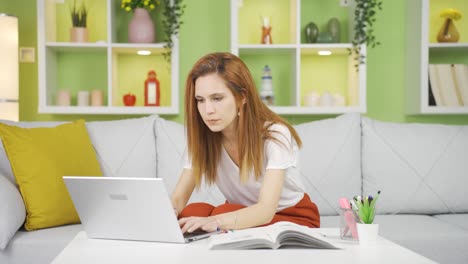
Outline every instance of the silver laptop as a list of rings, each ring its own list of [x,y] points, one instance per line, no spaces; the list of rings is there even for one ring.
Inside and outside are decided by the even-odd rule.
[[[159,178],[86,177],[77,176],[64,176],[63,178],[88,237],[95,238],[151,241],[181,243],[190,242],[206,238],[215,233],[202,232],[198,233],[183,234],[179,225],[163,181]]]

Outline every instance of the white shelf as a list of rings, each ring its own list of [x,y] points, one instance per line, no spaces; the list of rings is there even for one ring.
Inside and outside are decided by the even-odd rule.
[[[125,43],[112,43],[111,46],[115,48],[120,48],[139,49],[146,49],[150,48],[157,49],[163,49],[166,43],[161,43],[147,44],[143,44]]]
[[[108,106],[96,107],[92,106],[88,107],[72,106],[67,107],[59,106],[46,106],[39,109],[41,113],[54,114],[82,114],[86,115],[91,114],[177,114],[179,110],[174,107],[140,107],[136,106],[126,107],[114,107]]]
[[[444,64],[457,63],[464,58],[468,62],[468,43],[464,42],[456,43],[434,43],[434,35],[430,36],[430,26],[434,25],[433,21],[434,17],[430,17],[431,13],[430,9],[431,3],[436,4],[443,3],[443,6],[458,8],[456,5],[463,1],[441,0],[409,0],[407,3],[407,30],[406,43],[407,47],[406,62],[407,67],[406,86],[406,107],[408,114],[468,114],[468,106],[451,107],[445,106],[435,106],[429,105],[429,77],[428,70],[430,62],[436,64],[440,63]],[[437,14],[437,20],[441,18]]]
[[[38,113],[63,114],[179,114],[179,46],[177,37],[173,37],[173,45],[170,64],[164,60],[165,42],[136,44],[119,42],[117,23],[122,25],[121,16],[124,11],[117,8],[116,0],[93,0],[93,17],[88,16],[97,26],[94,33],[89,30],[90,40],[96,42],[79,43],[67,42],[68,36],[64,35],[69,31],[69,22],[65,26],[60,23],[64,12],[69,16],[67,5],[72,4],[74,0],[55,1],[37,0],[38,47],[39,97]],[[144,89],[143,85],[148,70],[156,70],[162,88],[161,97],[166,96],[159,107],[148,107],[142,106]],[[102,90],[104,94],[104,106],[97,107],[93,106],[85,107],[76,106],[76,90],[89,90]],[[60,89],[68,89],[72,90],[72,106],[55,106],[55,97]],[[127,92],[137,93],[137,106],[127,107],[122,104],[122,96]],[[134,64],[144,69],[137,72],[133,72],[131,76],[139,75],[138,79],[126,81],[127,72],[121,73],[129,66]],[[152,54],[148,56],[140,56],[135,53],[140,50],[149,50]],[[68,88],[66,76],[76,77],[69,83],[80,89]],[[69,73],[74,71],[77,73],[78,78]],[[91,34],[95,34],[92,40]]]
[[[68,48],[66,47],[73,48],[107,48],[108,45],[105,43],[81,43],[61,42],[47,42],[46,45],[48,47],[59,47]]]
[[[288,107],[284,106],[273,106],[269,108],[277,114],[288,115],[300,115],[323,114],[337,114],[350,113],[361,112],[361,113],[367,110],[358,106],[354,107],[338,107],[329,106],[331,107],[322,106],[312,107],[304,106],[298,107],[292,106]]]
[[[468,106],[453,107],[439,106],[424,106],[423,111],[424,109],[424,113],[429,114],[468,114]]]
[[[328,43],[330,44],[322,43],[316,43],[312,44],[300,44],[299,46],[300,48],[315,49],[352,49],[353,47],[354,46],[350,43]]]
[[[468,48],[468,43],[431,43],[430,45],[429,43],[429,48],[439,49],[440,48],[445,49],[443,48],[448,48],[452,49],[452,48],[456,49],[457,48],[464,49]]]
[[[243,12],[241,8],[258,8],[265,2],[259,1],[253,1],[255,7],[249,6],[247,0],[231,0],[231,52],[241,57],[248,64],[255,65],[255,69],[250,69],[256,82],[261,78],[258,73],[260,65],[267,65],[267,61],[276,62],[278,67],[272,69],[274,83],[276,78],[289,79],[280,84],[281,89],[290,89],[280,94],[282,102],[277,102],[280,106],[269,106],[277,114],[288,115],[337,114],[343,113],[354,112],[366,113],[366,64],[359,65],[359,71],[353,66],[357,63],[349,52],[354,46],[350,43],[319,43],[307,44],[301,42],[301,36],[304,25],[301,20],[301,10],[303,4],[310,4],[309,0],[282,0],[271,3],[284,7],[283,13],[288,14],[289,18],[276,24],[276,28],[282,27],[284,33],[281,37],[280,44],[275,43],[271,44],[245,43],[255,41],[255,35],[247,29],[239,29],[239,22],[249,14],[260,13],[252,9]],[[315,88],[310,88],[322,85],[323,75],[341,76],[337,82],[324,82],[334,84],[329,93],[340,93],[346,100],[346,106],[306,106],[306,96],[313,92]],[[348,18],[354,16],[353,4],[344,11]],[[330,56],[319,56],[317,51],[332,51]],[[352,25],[340,30],[348,30],[348,37],[353,36]],[[367,50],[364,45],[360,53],[365,56]],[[321,6],[321,1],[328,4],[327,0],[313,0]],[[281,12],[276,12],[277,20],[283,19],[277,17]],[[263,7],[275,13],[270,7]],[[276,101],[279,95],[274,95]],[[331,18],[336,14],[330,14]],[[272,39],[276,41],[276,35]],[[284,63],[277,63],[284,60]]]
[[[239,46],[238,44],[238,49],[251,49],[255,50],[270,49],[296,49],[297,47],[297,45],[293,44],[267,44],[269,45],[261,44],[240,44]]]

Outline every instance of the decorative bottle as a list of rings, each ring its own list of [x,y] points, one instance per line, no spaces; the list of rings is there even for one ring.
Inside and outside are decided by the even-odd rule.
[[[263,24],[262,27],[262,32],[261,43],[264,44],[271,44],[273,43],[271,35],[271,32],[272,28],[270,24],[270,18],[265,16],[263,16],[262,19]]]
[[[274,98],[273,87],[271,69],[267,66],[269,65],[265,65],[262,76],[261,87],[260,95],[263,102],[267,105],[273,105],[274,103]]]
[[[158,78],[157,80],[156,74],[154,70],[152,70],[148,72],[148,76],[145,82],[144,99],[144,105],[147,106],[160,106],[160,84]]]

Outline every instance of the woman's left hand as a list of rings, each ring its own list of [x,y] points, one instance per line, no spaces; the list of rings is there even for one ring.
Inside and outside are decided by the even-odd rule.
[[[219,226],[218,222],[216,218],[211,216],[212,217],[188,217],[179,219],[179,224],[182,228],[182,232],[184,233],[186,232],[191,233],[199,229],[200,229],[207,232],[211,232],[219,230]]]

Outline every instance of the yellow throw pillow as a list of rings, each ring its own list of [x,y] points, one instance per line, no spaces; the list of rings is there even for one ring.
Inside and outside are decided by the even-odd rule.
[[[0,124],[0,135],[6,152],[25,204],[27,213],[25,225],[26,230],[32,230],[68,224],[79,223],[80,220],[61,176],[67,175],[90,176],[101,176],[102,174],[98,161],[83,120],[73,122],[60,125],[56,127],[24,128]]]

